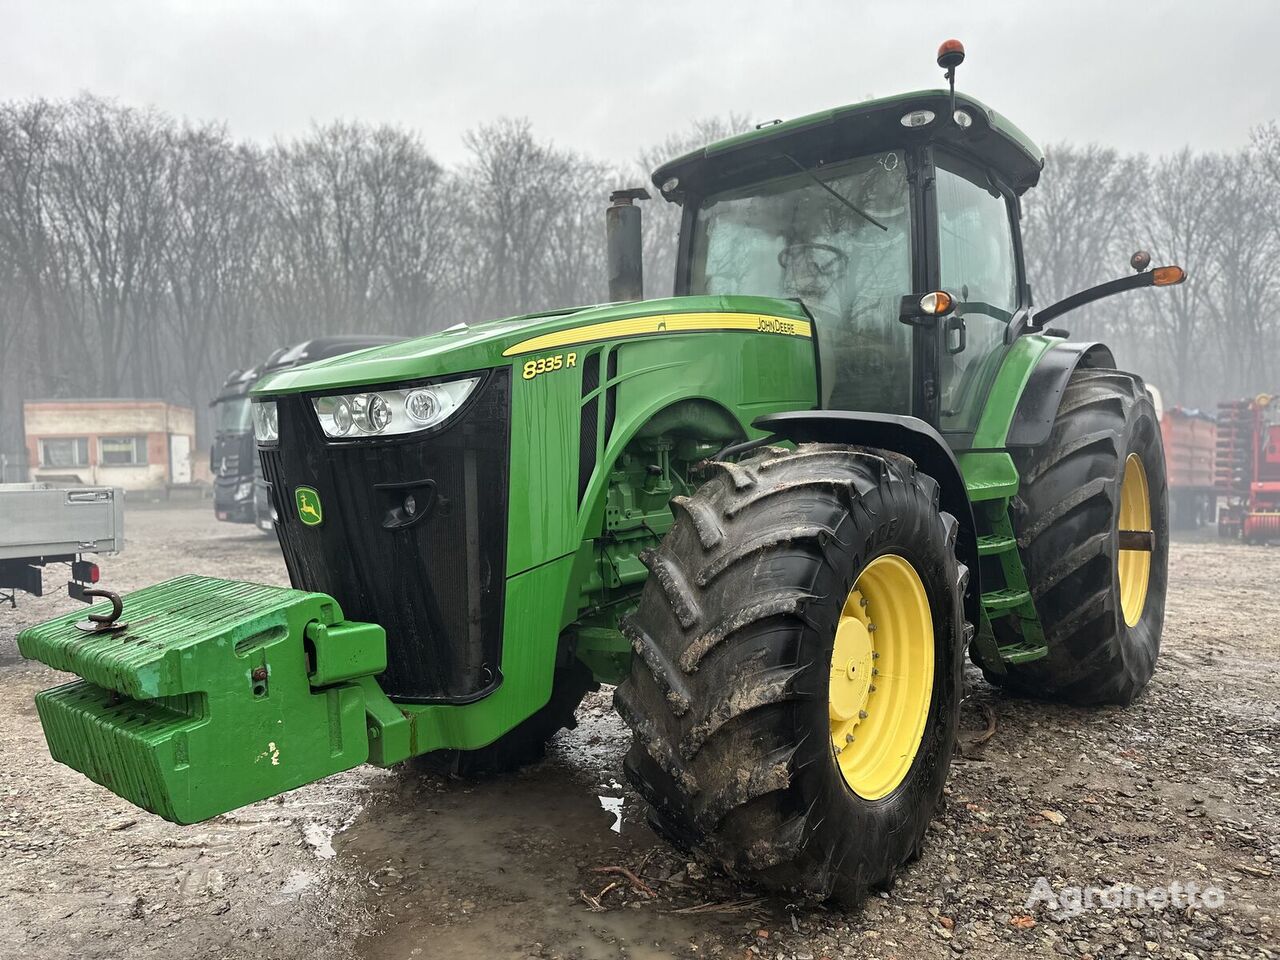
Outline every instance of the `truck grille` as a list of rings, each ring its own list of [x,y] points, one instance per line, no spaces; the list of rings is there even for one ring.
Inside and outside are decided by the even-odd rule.
[[[500,685],[502,614],[505,581],[510,395],[509,369],[490,372],[466,407],[438,433],[326,444],[308,397],[294,396],[279,399],[280,445],[260,451],[263,469],[279,519],[276,527],[293,587],[328,593],[338,600],[346,619],[379,623],[387,631],[388,669],[378,680],[389,696],[407,702],[468,702],[484,696]],[[312,527],[300,522],[294,494],[300,485],[315,488],[321,501],[323,521]],[[406,495],[413,494],[420,519],[405,525],[402,505]]]

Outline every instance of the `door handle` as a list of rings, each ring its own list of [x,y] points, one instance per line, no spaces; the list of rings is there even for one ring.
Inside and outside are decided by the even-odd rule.
[[[110,491],[103,490],[91,491],[71,491],[67,493],[66,500],[69,503],[87,503],[108,501],[112,499],[112,495]]]
[[[956,314],[948,318],[945,326],[946,352],[950,355],[960,354],[965,349],[967,342],[966,325],[963,316]],[[953,333],[957,335],[955,346],[951,345]]]

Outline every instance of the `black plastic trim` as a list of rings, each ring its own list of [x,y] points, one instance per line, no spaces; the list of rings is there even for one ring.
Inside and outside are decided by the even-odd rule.
[[[1115,368],[1115,360],[1109,348],[1098,342],[1075,342],[1056,345],[1047,351],[1031,374],[1020,398],[1006,440],[1006,446],[1029,447],[1038,446],[1048,441],[1062,397],[1072,373],[1078,366]]]
[[[860,445],[888,450],[910,457],[920,469],[939,483],[941,508],[955,516],[960,526],[956,547],[958,559],[968,567],[969,578],[965,594],[966,617],[976,628],[981,616],[981,585],[974,516],[958,461],[939,432],[924,421],[914,417],[879,413],[822,410],[781,412],[756,418],[752,426],[795,442],[829,442]]]

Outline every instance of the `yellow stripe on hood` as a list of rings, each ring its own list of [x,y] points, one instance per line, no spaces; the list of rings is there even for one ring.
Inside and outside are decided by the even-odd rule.
[[[593,341],[667,333],[742,331],[811,338],[811,325],[806,321],[759,314],[713,312],[666,314],[622,319],[581,326],[526,339],[504,350],[503,357],[581,344]]]

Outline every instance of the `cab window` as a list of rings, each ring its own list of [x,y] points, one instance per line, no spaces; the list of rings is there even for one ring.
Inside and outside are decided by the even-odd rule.
[[[901,297],[911,289],[911,212],[906,160],[900,151],[887,151],[828,165],[807,175],[799,172],[709,196],[699,205],[694,225],[689,285],[690,294],[741,294],[801,300],[815,317],[821,363],[822,407],[904,414],[910,412],[913,370],[911,329],[899,321]]]

